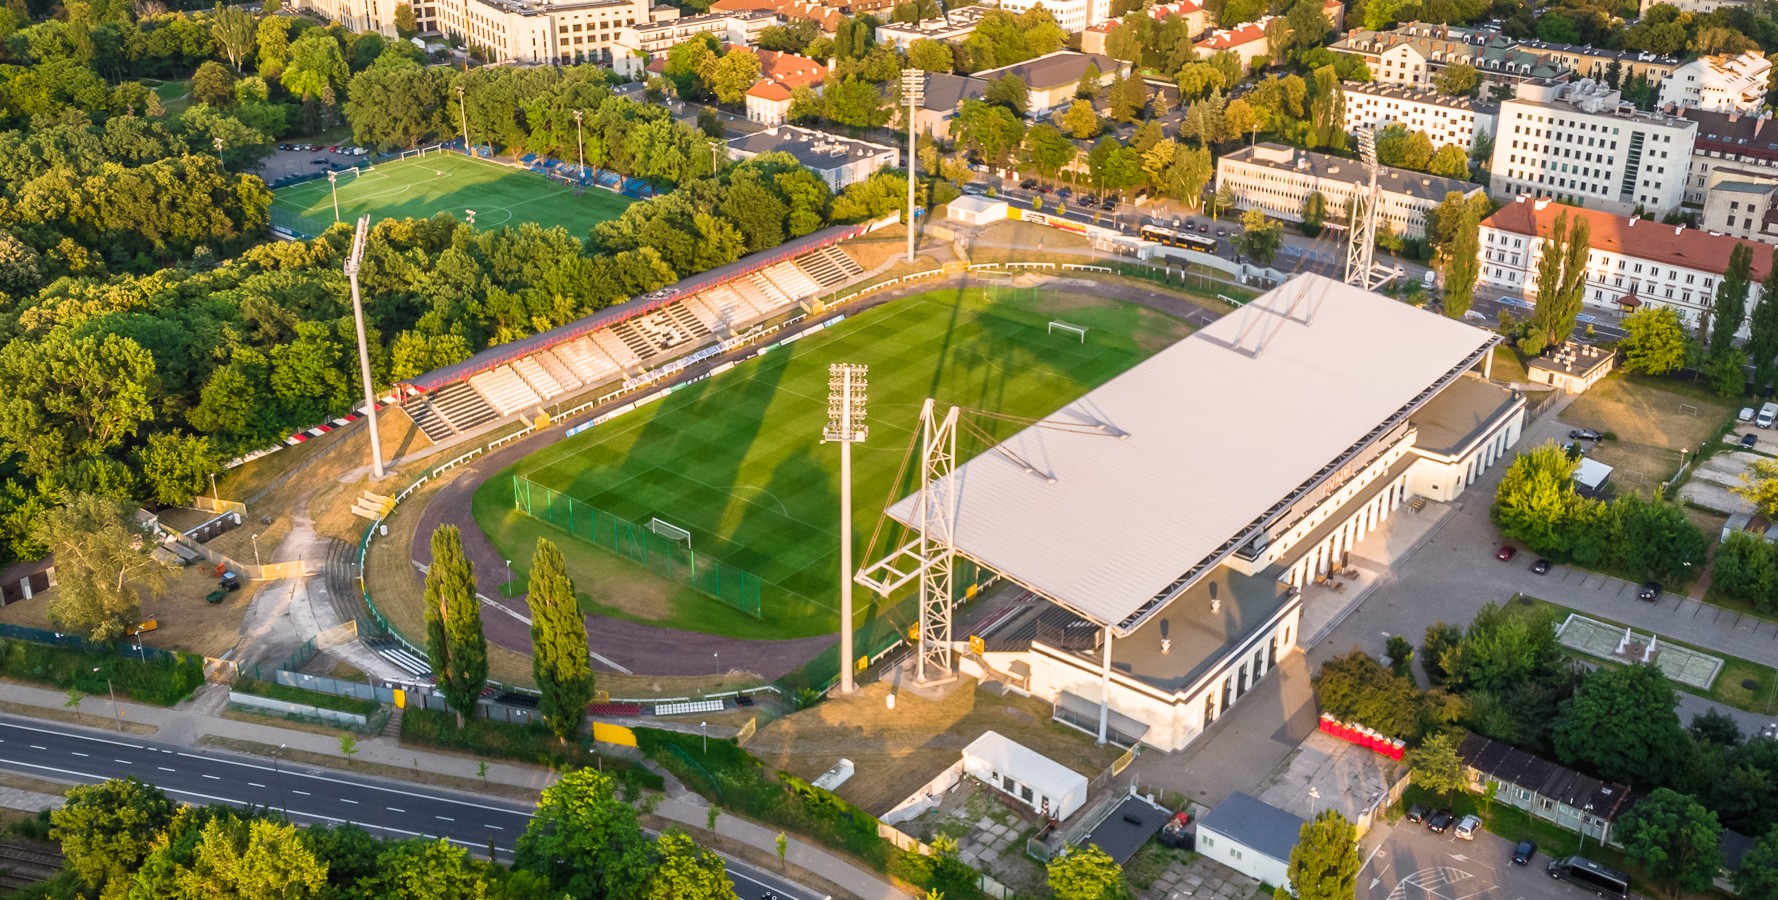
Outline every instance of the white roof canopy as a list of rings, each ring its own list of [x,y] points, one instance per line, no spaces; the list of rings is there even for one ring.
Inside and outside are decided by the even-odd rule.
[[[1080,614],[1127,634],[1233,552],[1291,503],[1339,474],[1342,466],[1481,359],[1498,338],[1486,331],[1318,275],[1300,275],[1129,370],[1051,415],[1048,421],[1108,426],[1108,435],[1034,425],[958,467],[949,477],[957,490],[956,551]],[[889,515],[913,526],[915,497],[893,504]]]

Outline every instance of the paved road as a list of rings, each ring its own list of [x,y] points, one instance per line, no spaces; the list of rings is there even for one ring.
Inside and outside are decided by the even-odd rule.
[[[1454,837],[1454,827],[1441,836],[1404,820],[1394,825],[1373,856],[1367,859],[1358,877],[1357,900],[1577,900],[1595,897],[1593,892],[1549,877],[1544,871],[1550,857],[1540,850],[1528,866],[1520,867],[1509,864],[1514,842],[1483,831],[1471,842]]]
[[[388,838],[440,836],[479,854],[491,850],[510,860],[512,848],[531,820],[530,806],[372,778],[352,776],[306,766],[277,763],[215,751],[191,753],[170,745],[121,736],[99,736],[75,729],[0,714],[0,768],[54,780],[88,783],[131,776],[160,787],[176,800],[192,804],[274,807],[301,824],[351,822]],[[727,870],[742,897],[756,897],[769,889],[794,900],[811,900],[821,895],[728,858]]]

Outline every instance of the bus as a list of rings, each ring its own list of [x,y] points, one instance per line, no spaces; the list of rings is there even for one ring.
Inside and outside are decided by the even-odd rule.
[[[1625,900],[1629,897],[1630,882],[1627,875],[1580,856],[1572,856],[1565,859],[1552,861],[1546,870],[1550,877],[1563,880],[1593,891],[1600,897],[1609,897]]]
[[[1143,239],[1169,246],[1196,250],[1207,253],[1214,253],[1218,242],[1212,237],[1195,234],[1185,229],[1174,229],[1145,223],[1139,230],[1139,236]]]

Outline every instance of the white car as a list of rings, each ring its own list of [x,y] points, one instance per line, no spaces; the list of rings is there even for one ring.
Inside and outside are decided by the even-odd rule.
[[[1750,422],[1754,419],[1755,411],[1752,407],[1742,407],[1737,416],[1737,422],[1744,423]]]
[[[1457,825],[1455,829],[1455,836],[1460,839],[1473,841],[1476,833],[1482,823],[1478,817],[1473,815],[1466,815]]]

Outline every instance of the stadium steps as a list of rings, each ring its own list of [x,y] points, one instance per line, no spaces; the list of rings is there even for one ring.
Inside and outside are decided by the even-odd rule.
[[[710,713],[721,712],[725,707],[725,700],[701,700],[658,704],[652,709],[655,716],[667,716],[700,713]]]
[[[432,396],[424,396],[416,402],[404,406],[404,409],[430,441],[438,443],[455,435],[457,430],[434,405]]]
[[[690,307],[687,301],[682,301],[670,305],[668,310],[673,320],[693,339],[708,336],[712,331],[711,326]]]
[[[640,365],[640,359],[627,343],[610,329],[604,329],[594,333],[591,338],[595,346],[616,362],[623,369],[628,369]]]
[[[843,282],[846,276],[834,262],[819,250],[801,256],[794,260],[795,265],[807,276],[824,288],[830,288]]]
[[[794,301],[818,294],[821,286],[790,261],[771,266],[763,273],[784,293]]]
[[[755,290],[755,296],[749,298],[764,314],[769,315],[791,304],[794,300],[762,273],[756,271],[743,280]]]
[[[746,303],[751,310],[751,317],[768,315],[771,308],[771,302],[751,278],[744,277],[730,283],[726,286]]]
[[[546,400],[564,393],[567,388],[551,375],[535,355],[522,358],[511,364],[512,369],[541,399]]]
[[[742,325],[758,317],[758,311],[731,287],[723,284],[700,295],[706,304],[716,315],[719,321],[732,331],[738,331]]]
[[[850,278],[855,278],[864,274],[865,267],[839,246],[830,246],[818,251],[824,254],[830,259]]]
[[[590,338],[583,338],[558,346],[552,351],[584,385],[591,386],[621,375],[623,369]]]
[[[533,389],[509,367],[503,366],[477,375],[470,379],[471,385],[502,418],[539,404],[542,400]]]
[[[442,389],[432,395],[431,405],[457,432],[464,432],[497,419],[501,416],[469,382],[459,382]]]
[[[613,718],[620,717],[636,717],[642,714],[643,708],[640,704],[612,702],[614,703],[596,703],[590,704],[585,708],[589,716]]]
[[[726,330],[725,320],[714,311],[705,301],[702,295],[695,295],[681,301],[681,306],[698,321],[705,332],[714,332]]]
[[[390,637],[375,637],[367,639],[366,643],[381,656],[404,671],[419,678],[428,678],[433,674],[429,662],[418,657]]]
[[[531,357],[565,391],[572,391],[583,386],[583,382],[570,368],[565,362],[552,351],[543,351]]]
[[[640,361],[649,359],[658,353],[657,348],[645,333],[633,324],[634,319],[616,323],[607,331],[620,340],[634,358]]]
[[[631,320],[631,324],[655,347],[661,350],[667,350],[681,345],[691,340],[691,336],[684,331],[671,315],[670,310],[679,304],[675,303],[667,307],[635,320]]]

